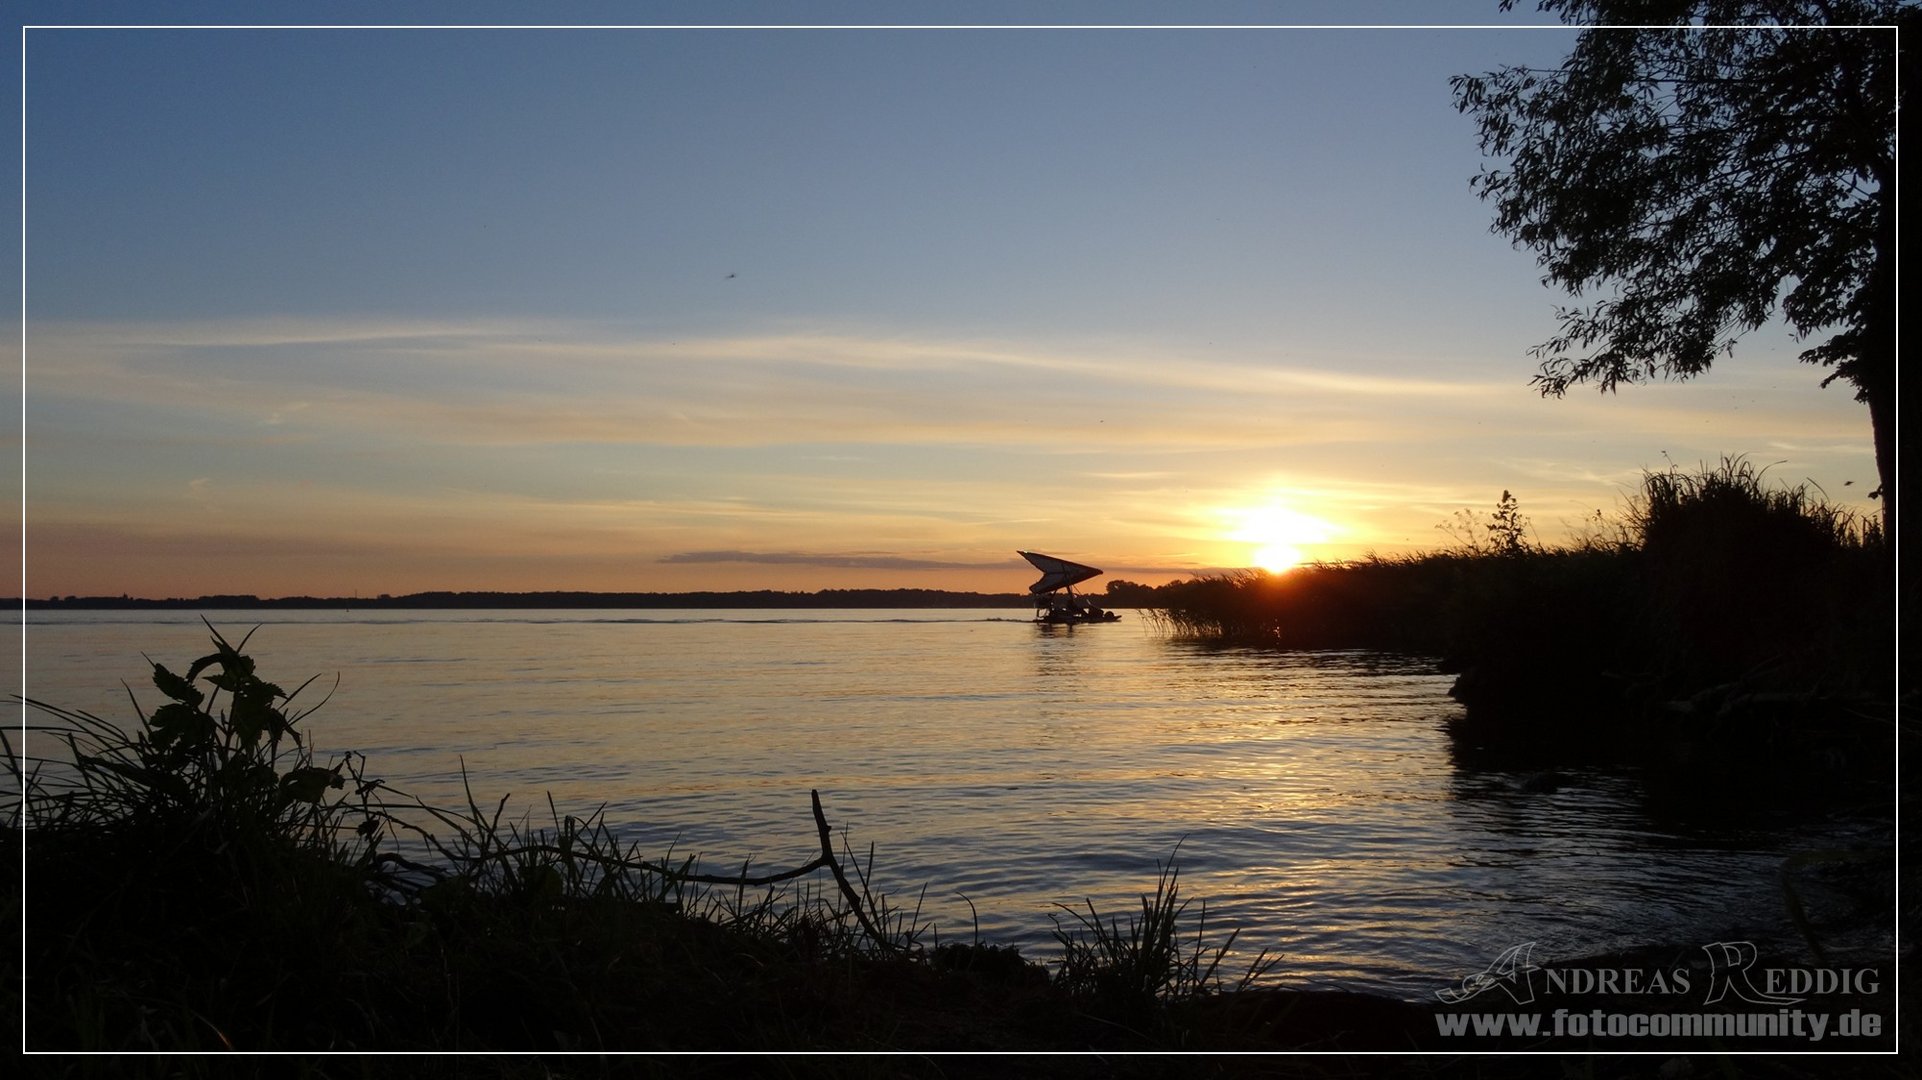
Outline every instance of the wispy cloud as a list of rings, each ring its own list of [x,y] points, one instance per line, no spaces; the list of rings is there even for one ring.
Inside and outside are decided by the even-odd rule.
[[[573,442],[750,445],[832,440],[895,443],[966,442],[1085,448],[1109,446],[1273,446],[1362,441],[1377,433],[1380,401],[1393,396],[1466,405],[1515,388],[1280,369],[1253,361],[1181,357],[1149,347],[1045,347],[815,331],[703,338],[638,335],[606,327],[487,320],[464,323],[247,320],[232,324],[53,324],[35,327],[29,341],[28,398],[103,402],[201,413],[244,410],[262,426],[281,426],[300,408],[306,425],[389,430],[402,423],[440,438],[479,444]]]

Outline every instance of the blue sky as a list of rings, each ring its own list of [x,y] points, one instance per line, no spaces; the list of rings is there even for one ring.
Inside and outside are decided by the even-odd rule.
[[[27,594],[370,593],[440,588],[1025,587],[1013,548],[1053,549],[1140,581],[1246,564],[1279,544],[1322,558],[1438,546],[1438,523],[1514,491],[1544,539],[1620,499],[1642,470],[1745,453],[1786,481],[1814,480],[1838,497],[1874,487],[1865,411],[1803,364],[1785,333],[1758,332],[1704,380],[1543,402],[1526,384],[1557,303],[1528,256],[1494,235],[1467,182],[1480,165],[1471,123],[1451,108],[1448,75],[1559,59],[1573,31],[1516,29],[29,30],[25,37]],[[1056,21],[1439,21],[1519,25],[1546,20],[1481,4],[1055,5]],[[1035,19],[1020,6],[542,5],[552,22],[826,22]],[[194,21],[394,21],[392,6],[197,6]],[[526,21],[521,5],[399,8],[409,21]],[[149,8],[101,5],[90,19],[151,21]],[[72,8],[27,5],[28,21],[68,21]]]

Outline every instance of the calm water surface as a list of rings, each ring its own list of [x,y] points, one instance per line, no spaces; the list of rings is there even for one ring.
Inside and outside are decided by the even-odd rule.
[[[605,803],[607,820],[646,851],[698,854],[707,871],[797,866],[815,853],[807,791],[819,788],[830,819],[861,853],[874,844],[877,887],[902,900],[920,893],[942,939],[982,935],[1045,957],[1061,903],[1126,914],[1176,848],[1185,890],[1206,901],[1210,926],[1239,927],[1238,951],[1280,954],[1280,980],[1423,997],[1522,941],[1537,941],[1537,957],[1568,957],[1640,943],[1793,938],[1774,878],[1786,852],[1848,843],[1853,825],[1749,821],[1705,828],[1652,821],[1632,771],[1563,769],[1553,791],[1532,790],[1525,774],[1457,765],[1445,731],[1450,680],[1421,659],[1374,653],[1226,650],[1168,640],[1136,615],[1110,627],[1033,627],[1016,611],[908,611],[528,611],[208,613],[231,639],[259,624],[249,648],[264,676],[289,688],[317,671],[316,696],[339,674],[339,690],[305,728],[321,750],[362,750],[373,774],[432,802],[457,803],[462,760],[484,805],[512,793],[511,809],[584,813]],[[181,612],[31,613],[24,646],[27,695],[112,718],[129,715],[124,680],[148,708],[158,702],[142,652],[178,671],[208,649],[198,615]]]

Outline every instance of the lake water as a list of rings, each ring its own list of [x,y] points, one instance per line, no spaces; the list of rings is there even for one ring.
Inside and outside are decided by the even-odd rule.
[[[1047,958],[1058,903],[1127,915],[1173,854],[1186,893],[1206,901],[1209,927],[1239,928],[1236,953],[1280,955],[1277,981],[1424,997],[1527,940],[1538,958],[1567,958],[1643,943],[1795,940],[1775,878],[1786,853],[1856,842],[1876,824],[1771,820],[1678,824],[1651,817],[1632,769],[1561,769],[1554,784],[1458,763],[1443,725],[1459,708],[1446,694],[1451,681],[1422,659],[1374,653],[1236,651],[1171,640],[1137,615],[1102,627],[1037,628],[1019,611],[586,611],[208,612],[231,641],[258,624],[248,649],[264,677],[288,687],[322,673],[302,700],[340,686],[304,729],[321,751],[362,750],[371,774],[435,803],[458,804],[462,760],[483,806],[501,798],[545,821],[547,792],[565,814],[604,806],[607,820],[647,852],[697,854],[707,872],[799,866],[817,851],[807,792],[819,788],[829,819],[861,853],[874,844],[876,887],[911,905],[918,893],[942,940],[982,936]],[[25,631],[25,693],[112,719],[130,715],[123,680],[149,709],[158,702],[142,652],[178,671],[208,650],[206,629],[188,612],[31,613]]]

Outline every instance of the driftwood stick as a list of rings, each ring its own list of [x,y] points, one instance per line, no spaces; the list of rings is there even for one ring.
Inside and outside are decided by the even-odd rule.
[[[896,945],[878,930],[869,919],[863,897],[854,889],[833,853],[831,843],[831,830],[823,812],[818,790],[811,790],[812,811],[818,828],[822,854],[817,861],[825,864],[849,902],[856,917],[872,941],[888,951],[898,951]]]

